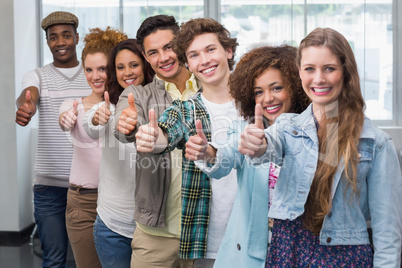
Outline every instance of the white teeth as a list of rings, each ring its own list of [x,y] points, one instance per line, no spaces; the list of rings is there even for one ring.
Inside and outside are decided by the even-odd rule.
[[[103,82],[99,82],[95,83],[97,82],[92,83],[96,86],[100,86],[104,83]]]
[[[134,80],[135,79],[128,79],[124,81],[128,84],[131,84]]]
[[[161,69],[165,69],[170,68],[173,64],[172,62],[171,64],[161,67]]]
[[[327,87],[329,88],[313,88],[314,91],[318,93],[327,92],[331,90],[331,87]]]
[[[266,107],[266,110],[271,111],[269,110],[274,110],[280,107],[280,105],[276,105],[274,106]]]
[[[210,68],[209,68],[205,70],[202,71],[202,73],[207,74],[215,70],[216,68],[217,67],[212,67]]]
[[[68,50],[64,49],[61,49],[63,50],[59,50],[58,49],[59,53],[64,53]]]

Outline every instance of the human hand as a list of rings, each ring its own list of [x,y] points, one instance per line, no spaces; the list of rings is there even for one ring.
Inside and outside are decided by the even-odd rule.
[[[134,130],[137,123],[138,113],[137,114],[137,109],[135,103],[134,97],[132,93],[128,93],[128,99],[129,107],[123,110],[119,118],[117,129],[120,132],[126,135],[128,135]]]
[[[98,108],[93,117],[92,120],[93,125],[105,125],[108,121],[110,117],[111,114],[110,109],[110,104],[109,95],[107,91],[105,91],[104,94],[105,103],[99,108]]]
[[[244,155],[248,155],[253,158],[262,156],[266,150],[267,144],[265,137],[264,128],[262,118],[262,108],[261,104],[256,104],[255,109],[255,120],[254,124],[250,124],[246,127],[241,135],[241,137],[238,149],[240,153]]]
[[[155,148],[155,144],[158,139],[159,135],[159,130],[155,112],[152,108],[149,111],[149,120],[150,120],[149,124],[140,126],[135,136],[136,138],[137,151],[145,153],[153,152],[154,148]]]
[[[36,106],[32,100],[30,90],[27,90],[26,93],[25,98],[25,102],[20,105],[16,113],[16,118],[15,122],[20,125],[24,126],[28,125],[32,117],[36,112]]]
[[[72,129],[74,126],[76,122],[78,114],[78,102],[79,101],[75,100],[73,102],[73,107],[66,112],[63,113],[60,119],[60,124],[62,128],[64,131],[68,131]]]
[[[207,154],[207,153],[209,145],[206,137],[203,131],[202,126],[201,120],[197,119],[195,125],[197,134],[190,137],[186,144],[186,148],[185,155],[186,158],[192,161],[200,160],[204,160],[207,158],[212,157]]]

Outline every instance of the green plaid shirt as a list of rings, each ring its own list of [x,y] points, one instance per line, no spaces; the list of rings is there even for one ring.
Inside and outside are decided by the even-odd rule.
[[[158,121],[159,127],[163,129],[168,136],[168,145],[164,153],[171,151],[177,147],[183,151],[182,174],[182,188],[181,197],[182,207],[181,230],[179,258],[186,259],[204,258],[206,253],[208,227],[210,210],[211,194],[211,186],[210,179],[199,169],[195,166],[194,162],[185,158],[185,144],[191,135],[196,135],[195,120],[200,118],[205,135],[208,141],[211,142],[211,125],[209,115],[203,103],[199,92],[188,101],[174,101],[170,107],[161,115]],[[196,115],[194,118],[194,109]]]

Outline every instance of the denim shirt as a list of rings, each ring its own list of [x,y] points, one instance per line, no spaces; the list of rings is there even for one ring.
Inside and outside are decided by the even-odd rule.
[[[359,156],[359,163],[357,169],[357,178],[358,195],[354,194],[343,173],[344,167],[343,158],[341,160],[333,180],[332,193],[332,209],[324,219],[323,225],[319,235],[321,245],[349,245],[370,244],[369,240],[366,221],[370,220],[373,233],[374,255],[374,267],[400,267],[400,261],[402,237],[402,182],[400,166],[394,144],[390,136],[372,125],[369,119],[365,118],[358,146]],[[272,205],[269,212],[269,218],[295,220],[304,213],[304,207],[317,166],[319,147],[316,126],[309,106],[301,115],[291,114],[283,114],[277,119],[275,124],[265,130],[268,145],[265,153],[262,157],[254,159],[246,158],[254,164],[258,164],[272,161],[282,166],[278,179]]]

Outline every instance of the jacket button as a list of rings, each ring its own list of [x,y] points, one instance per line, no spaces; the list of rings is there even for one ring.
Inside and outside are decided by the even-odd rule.
[[[240,244],[237,244],[237,248],[240,252],[241,248]]]
[[[292,133],[295,135],[299,134],[298,133],[295,129]]]
[[[330,238],[332,237],[328,237],[326,241],[328,242],[326,243],[330,243],[332,239]]]
[[[332,212],[329,212],[328,217],[332,217]]]

